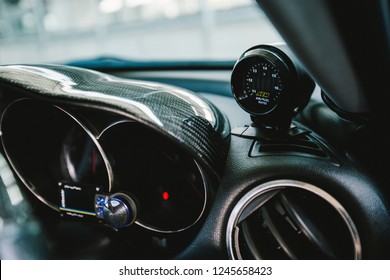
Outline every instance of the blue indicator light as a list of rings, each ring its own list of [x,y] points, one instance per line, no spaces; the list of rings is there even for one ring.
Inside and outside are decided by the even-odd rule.
[[[98,207],[97,210],[97,215],[99,218],[103,218],[103,211],[104,213],[103,207]]]
[[[105,198],[101,196],[98,196],[96,199],[96,201],[97,205],[102,206],[104,206],[105,202]]]

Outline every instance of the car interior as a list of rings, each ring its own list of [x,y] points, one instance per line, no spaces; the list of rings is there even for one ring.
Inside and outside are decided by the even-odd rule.
[[[262,9],[286,42],[274,44],[259,42],[236,54],[236,60],[201,60],[131,61],[107,57],[58,63],[21,63],[0,65],[0,259],[8,259],[199,260],[263,260],[296,259],[369,260],[390,258],[390,181],[389,177],[390,139],[389,85],[385,83],[390,73],[390,4],[389,0],[352,2],[329,0],[307,1],[257,0],[254,9]]]

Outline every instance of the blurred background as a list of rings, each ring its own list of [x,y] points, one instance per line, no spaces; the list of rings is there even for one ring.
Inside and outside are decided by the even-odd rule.
[[[0,64],[15,63],[34,63],[39,62],[60,63],[82,59],[91,59],[99,57],[116,57],[137,60],[170,60],[191,59],[236,60],[240,54],[253,45],[264,43],[282,42],[282,39],[253,0],[0,0]]]

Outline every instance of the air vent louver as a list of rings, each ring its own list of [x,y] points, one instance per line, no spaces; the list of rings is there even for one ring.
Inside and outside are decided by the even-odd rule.
[[[250,154],[251,157],[257,157],[267,155],[274,155],[281,154],[286,155],[286,154],[312,157],[324,159],[329,159],[333,162],[336,163],[333,155],[331,151],[309,133],[301,134],[291,137],[279,139],[274,139],[270,140],[264,139],[254,141],[254,143],[251,149]]]
[[[252,190],[240,200],[234,209],[229,220],[227,235],[229,253],[232,259],[361,259],[361,254],[360,240],[355,226],[352,220],[340,203],[327,193],[312,185],[296,181],[286,180],[280,180],[263,184]]]

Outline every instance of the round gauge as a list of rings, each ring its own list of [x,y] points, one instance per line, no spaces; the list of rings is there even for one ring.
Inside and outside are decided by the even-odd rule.
[[[280,96],[283,90],[283,82],[278,68],[274,66],[271,62],[264,60],[262,61],[254,62],[247,70],[245,74],[243,87],[241,91],[237,94],[236,98],[251,114],[264,114],[269,112],[276,107]]]
[[[295,59],[293,60],[280,49],[276,47],[267,45],[260,45],[247,50],[238,60],[233,69],[231,79],[231,83],[233,95],[240,107],[250,114],[255,123],[264,126],[274,128],[288,128],[294,115],[306,104],[314,87],[314,83],[305,73],[297,63]]]
[[[20,99],[8,106],[2,118],[1,129],[3,134],[2,139],[6,154],[19,177],[29,190],[40,200],[54,210],[59,210],[59,183],[63,182],[84,184],[103,187],[106,192],[110,189],[111,176],[107,160],[102,152],[98,142],[94,140],[93,135],[70,113],[57,106],[29,99]]]
[[[142,125],[132,122],[122,122],[113,125],[104,132],[100,138],[102,145],[109,155],[115,177],[114,190],[130,193],[137,203],[137,217],[136,224],[153,231],[163,233],[180,232],[191,227],[201,219],[205,209],[209,194],[203,172],[196,162],[178,147]]]
[[[238,61],[235,66],[232,73],[232,88],[234,97],[240,106],[246,111],[252,115],[258,116],[265,115],[269,113],[275,109],[286,93],[289,89],[290,80],[289,76],[295,74],[289,65],[290,61],[285,58],[274,48],[265,48],[265,45],[258,48],[251,49],[244,53]]]

